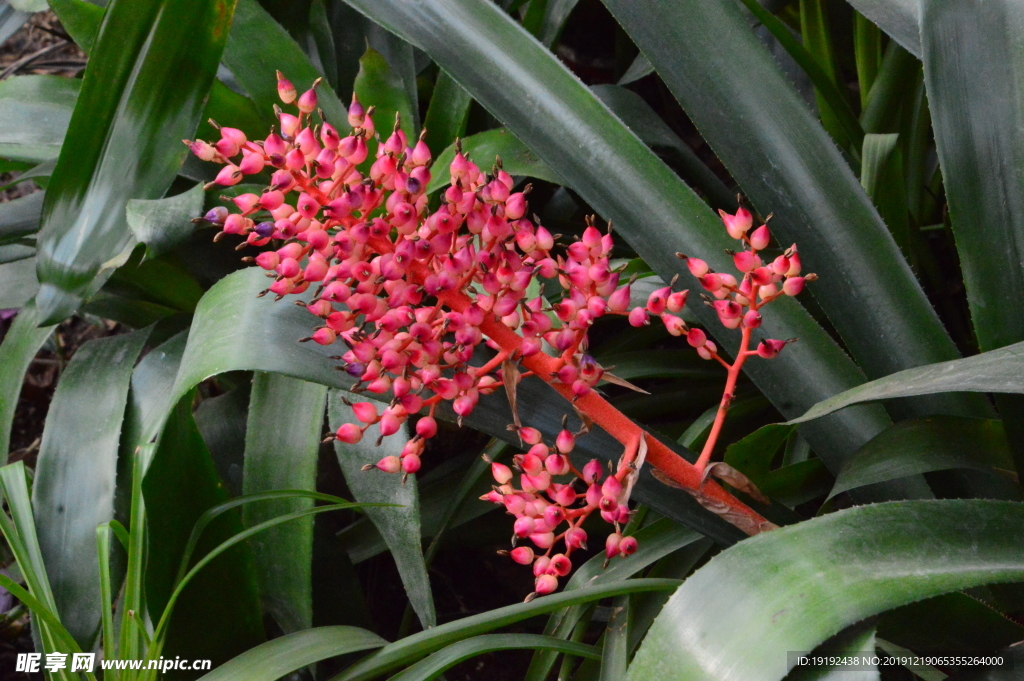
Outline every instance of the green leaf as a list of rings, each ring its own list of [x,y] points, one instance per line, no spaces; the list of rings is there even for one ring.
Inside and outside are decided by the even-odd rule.
[[[38,163],[56,158],[60,151],[76,101],[82,81],[66,77],[43,75],[28,75],[9,78],[0,83],[0,118],[5,122],[0,131],[0,157]]]
[[[348,488],[357,502],[397,504],[398,508],[366,508],[366,514],[374,523],[389,547],[410,602],[424,629],[436,626],[436,616],[421,541],[419,498],[417,480],[413,477],[406,479],[402,476],[386,474],[374,468],[364,471],[362,466],[376,464],[383,456],[399,456],[408,439],[407,425],[403,431],[385,439],[378,447],[373,444],[379,437],[379,427],[374,425],[367,430],[361,442],[353,445],[335,441],[335,451]],[[355,395],[331,390],[328,405],[328,421],[333,432],[343,423],[360,423],[341,399]]]
[[[591,659],[601,659],[601,655],[594,646],[536,634],[490,634],[468,638],[452,644],[431,655],[390,678],[390,681],[428,681],[438,678],[443,672],[459,663],[479,655],[506,650],[535,650],[539,649],[552,650]]]
[[[679,273],[688,283],[689,271],[673,254],[678,251],[700,255],[720,271],[732,266],[723,250],[735,245],[724,232],[720,219],[580,82],[558,60],[497,7],[484,0],[439,0],[428,3],[409,3],[396,0],[348,0],[353,7],[423,49],[532,150],[604,217],[612,220],[625,240],[667,281]],[[772,362],[747,363],[748,373],[786,415],[797,413],[811,403],[862,382],[864,376],[816,322],[793,300],[776,302],[760,330],[770,337],[802,339]],[[886,416],[878,409],[807,431],[806,436],[822,458],[837,470],[843,457],[887,425]],[[698,305],[697,315],[729,347],[734,342],[709,311]]]
[[[819,66],[826,81],[834,86],[838,84],[837,71],[830,29],[823,0],[800,0],[799,4],[801,33],[803,45],[813,61]],[[859,140],[848,136],[838,120],[838,115],[834,107],[824,95],[819,81],[814,83],[820,118],[823,126],[842,148],[848,148],[852,142],[856,146]]]
[[[162,433],[156,453],[146,472],[142,487],[145,500],[147,536],[150,548],[146,563],[146,604],[153,622],[161,617],[174,589],[179,563],[196,522],[204,512],[228,499],[191,414],[191,400],[185,398],[174,409]],[[218,664],[261,642],[264,637],[255,570],[251,553],[246,546],[237,546],[219,556],[201,571],[182,593],[175,605],[162,652],[166,656],[185,655],[212,660]],[[242,531],[241,513],[236,510],[217,519],[202,537],[194,557],[201,558],[222,542]]]
[[[808,651],[845,627],[870,616],[919,599],[987,583],[1019,581],[1024,577],[1024,563],[1018,547],[1024,538],[1024,504],[978,500],[931,500],[878,504],[842,511],[757,536],[726,550],[694,574],[672,595],[630,665],[630,679],[669,678],[723,681],[778,681],[788,672],[787,658],[778,651]]]
[[[861,159],[861,183],[865,191],[879,211],[897,244],[910,261],[912,257],[911,238],[906,196],[902,155],[898,146],[898,134],[868,134],[864,136]]]
[[[630,596],[619,596],[612,600],[611,613],[607,628],[604,633],[603,640],[600,676],[601,681],[618,681],[624,678],[627,672],[629,653],[628,643],[629,639]]]
[[[246,434],[243,486],[245,494],[286,489],[315,491],[319,446],[323,428],[327,387],[279,375],[259,372],[254,377]],[[259,575],[264,606],[286,634],[313,626],[312,562],[314,518],[309,518],[265,531],[250,541]],[[244,524],[251,527],[271,518],[313,506],[313,500],[295,498],[245,506]]]
[[[199,681],[275,681],[291,672],[332,656],[357,652],[386,645],[386,641],[373,633],[356,627],[346,626],[332,626],[306,630],[285,635],[250,649],[202,677]]]
[[[621,86],[632,83],[654,73],[654,67],[643,53],[640,52],[620,79],[617,84]]]
[[[504,168],[510,175],[532,177],[557,184],[563,183],[555,173],[512,133],[505,129],[501,128],[476,134],[461,140],[464,155],[471,159],[485,171],[489,171],[496,158],[500,157]],[[437,158],[433,166],[436,170],[428,186],[428,193],[449,185],[451,180],[447,169],[455,157],[456,151],[454,144],[444,150]]]
[[[40,319],[33,303],[29,303],[20,311],[0,344],[0,455],[6,464],[10,442],[11,427],[25,374],[33,358],[53,331],[55,326],[40,326]]]
[[[48,412],[35,472],[33,503],[42,555],[47,565],[57,610],[65,627],[85,649],[90,648],[101,619],[100,595],[96,589],[99,577],[96,550],[96,527],[113,518],[119,442],[132,369],[149,335],[147,329],[133,333],[88,341],[77,350],[62,374]]]
[[[992,472],[993,468],[1013,470],[1013,461],[1002,422],[995,420],[976,419],[961,417],[943,416],[943,417],[900,422],[874,438],[857,452],[840,471],[829,497],[863,486],[918,474],[948,469],[967,468]]]
[[[40,190],[31,194],[6,202],[0,203],[0,244],[13,243],[38,231],[40,219],[45,193]]]
[[[280,70],[295,86],[300,93],[321,76],[300,47],[282,26],[255,0],[239,0],[223,54],[223,61],[255,103],[265,119],[276,124],[271,112],[274,105],[280,105],[275,71]],[[317,88],[318,104],[329,122],[340,126],[346,119],[346,110],[329,84],[321,83]]]
[[[417,70],[412,46],[398,36],[374,22],[364,22],[365,39],[368,47],[382,56],[390,72],[390,77],[396,79],[404,91],[404,98],[408,103],[411,117],[402,124],[411,141],[419,131],[419,111],[417,77]],[[387,123],[393,123],[393,116],[390,121],[380,119]]]
[[[191,189],[175,196],[162,199],[150,200],[129,199],[126,208],[127,223],[137,241],[146,245],[146,258],[152,258],[171,250],[189,237],[197,226],[190,221],[201,214],[204,200],[203,184],[199,184]]]
[[[179,141],[194,131],[213,78],[233,12],[233,2],[226,0],[164,0],[140,6],[127,0],[113,0],[104,14],[64,145],[48,187],[38,245],[41,288],[36,300],[44,323],[59,321],[77,309],[102,265],[120,253],[132,240],[123,218],[128,198],[153,199],[161,197],[177,173],[186,151]]]
[[[913,55],[920,57],[922,52],[919,25],[919,3],[914,0],[847,0],[856,10],[872,21]]]
[[[920,286],[845,160],[748,26],[740,10],[732,3],[685,0],[680,2],[604,0],[609,9],[648,57],[692,120],[763,216],[774,212],[773,231],[782,245],[798,242],[805,268],[821,275],[812,292],[865,373],[872,379],[905,368],[956,358],[959,354]],[[907,404],[910,411],[989,414],[985,404],[952,396]],[[821,226],[843,224],[843,230],[825,229]],[[862,295],[850,296],[851,281]]]
[[[615,85],[597,85],[591,87],[592,92],[642,140],[654,149],[670,150],[682,169],[682,176],[706,195],[712,205],[735,210],[735,194],[700,159],[693,151],[657,114],[639,95],[623,87]]]
[[[43,652],[61,652],[68,653],[81,652],[81,648],[62,625],[55,615],[56,609],[36,533],[24,464],[19,461],[0,468],[0,484],[11,518],[5,513],[0,514],[0,527],[27,587],[27,591],[7,576],[0,574],[0,583],[34,612],[35,617],[33,621],[38,633],[36,646],[41,644]],[[70,680],[69,672],[59,671],[57,677],[61,681]],[[87,673],[86,678],[95,681],[95,675]]]
[[[854,17],[854,45],[861,110],[867,106],[871,89],[876,79],[882,60],[882,35],[880,30],[860,13],[856,13]]]
[[[38,288],[38,282],[35,272],[35,258],[28,257],[0,265],[0,309],[20,308],[30,301]]]
[[[634,579],[545,596],[526,603],[506,606],[437,626],[401,639],[364,658],[335,677],[330,681],[364,681],[409,664],[431,653],[455,642],[530,618],[576,604],[593,602],[603,598],[632,593],[674,590],[679,584],[679,580],[657,579]]]
[[[547,0],[547,5],[538,37],[543,44],[549,47],[553,45],[560,35],[569,16],[579,0]]]
[[[1024,82],[1024,52],[1015,39],[1024,23],[1024,13],[1016,3],[959,1],[922,2],[921,29],[925,78],[946,194],[976,338],[981,350],[990,350],[1024,340],[1024,318],[1003,313],[1024,296],[1024,273],[1019,265],[1024,248],[1024,192],[1018,187],[1024,165],[1024,142],[1021,86]]]
[[[368,47],[365,53],[360,59],[360,69],[354,84],[355,94],[365,106],[376,106],[376,113],[373,119],[379,123],[378,133],[382,141],[390,136],[396,119],[396,115],[400,116],[402,128],[411,144],[415,137],[415,121],[413,107],[403,80],[400,74],[392,69],[388,62],[380,52]]]
[[[878,622],[879,636],[891,642],[913,650],[922,655],[937,654],[953,650],[966,654],[987,655],[995,649],[1010,645],[1024,639],[1024,627],[988,605],[965,593],[952,593],[906,605],[884,614]]]
[[[828,122],[826,126],[838,141],[842,140],[844,145],[859,144],[864,133],[845,96],[838,86],[828,31],[820,24],[815,31],[811,29],[813,22],[801,20],[801,26],[804,30],[804,43],[799,41],[788,26],[755,0],[743,0],[745,6],[772,35],[806,74],[814,85],[822,118]],[[822,7],[800,2],[801,11],[810,13],[817,20]]]
[[[0,187],[1,191],[27,180],[39,177],[49,177],[56,165],[56,158],[53,158],[18,173],[16,177]],[[21,163],[12,161],[11,163]]]
[[[454,143],[455,139],[465,135],[472,98],[451,76],[442,71],[438,75],[426,114],[424,125],[426,131],[424,140],[435,157],[439,156],[446,148]],[[443,166],[438,166],[439,170],[443,171]]]
[[[1024,394],[1024,342],[962,359],[939,363],[898,372],[877,380],[869,382],[816,404],[803,415],[787,422],[791,424],[802,423],[826,415],[854,404],[872,401],[945,392],[982,392]]]

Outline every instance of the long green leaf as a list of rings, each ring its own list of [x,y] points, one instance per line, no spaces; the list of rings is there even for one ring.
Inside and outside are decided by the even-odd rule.
[[[1024,25],[1024,12],[1017,2],[979,2],[975,0],[926,1],[922,3],[921,30],[925,79],[949,209],[976,337],[981,350],[990,350],[1024,340],[1024,318],[1006,314],[1024,295],[1024,270],[1020,265],[1024,252],[1024,196],[1020,184],[1024,176],[1024,112],[1024,50],[1016,39]]]
[[[401,120],[401,126],[410,141],[415,139],[415,122],[413,104],[409,98],[405,83],[400,73],[393,69],[381,53],[368,47],[360,61],[360,69],[354,83],[354,92],[365,106],[374,105],[377,112],[373,118],[380,123],[380,140],[386,140],[390,135],[398,115]],[[371,152],[376,151],[376,143],[371,143]]]
[[[234,8],[232,0],[167,0],[142,4],[128,0],[113,0],[104,15],[61,154],[48,186],[39,239],[39,276],[42,286],[36,300],[43,322],[58,322],[78,308],[100,266],[120,253],[132,240],[123,217],[128,198],[155,199],[163,195],[187,153],[180,140],[191,135],[198,124],[203,102],[213,81]]]
[[[335,451],[348,488],[357,502],[397,504],[398,508],[366,508],[366,514],[376,526],[389,547],[410,602],[424,629],[436,626],[436,616],[421,541],[418,485],[415,478],[403,479],[403,476],[386,474],[374,468],[363,470],[363,466],[374,464],[385,456],[398,456],[409,438],[407,429],[386,439],[377,447],[374,443],[379,437],[378,426],[371,426],[360,443],[352,445],[335,441]],[[359,423],[342,399],[347,396],[355,398],[351,393],[331,391],[328,406],[328,421],[333,432],[343,423]]]
[[[30,75],[13,77],[0,83],[0,119],[5,123],[0,129],[0,157],[35,162],[41,162],[56,158],[59,154],[82,81],[58,76]]]
[[[454,79],[445,72],[440,72],[437,78],[424,121],[425,141],[435,157],[465,134],[472,97]]]
[[[815,419],[851,405],[865,402],[945,392],[982,392],[1020,394],[1024,393],[1024,342],[962,359],[901,371],[862,385],[818,403],[803,415],[788,422],[800,423]]]
[[[874,438],[851,458],[840,472],[829,496],[867,485],[913,475],[941,470],[967,468],[991,472],[995,468],[1012,471],[1013,461],[1001,421],[947,416],[940,418],[910,420],[899,423]]]
[[[411,3],[398,0],[347,0],[358,10],[423,49],[602,215],[614,221],[620,234],[667,281],[674,275],[691,276],[674,254],[678,251],[699,255],[720,270],[732,266],[723,249],[734,245],[706,205],[551,54],[494,4],[481,0],[438,0],[428,3]],[[776,338],[800,337],[801,341],[771,362],[747,363],[751,376],[785,414],[797,413],[811,403],[863,381],[863,375],[796,301],[786,300],[766,314],[762,332]],[[838,419],[824,427],[809,430],[806,435],[823,458],[838,469],[843,457],[887,425],[886,417],[879,411],[864,411],[847,421]],[[699,305],[696,314],[712,329],[721,328],[712,314]],[[724,331],[719,337],[728,348],[735,342]],[[680,47],[678,36],[670,40],[674,50]]]
[[[871,20],[907,50],[916,56],[920,57],[922,50],[919,29],[919,3],[914,0],[846,0],[862,14]]]
[[[861,183],[865,191],[879,211],[897,244],[909,260],[913,261],[909,217],[907,206],[902,155],[898,145],[898,134],[869,134],[864,136],[861,159]]]
[[[422,660],[390,678],[390,681],[429,681],[437,678],[446,670],[459,663],[476,656],[497,651],[522,649],[533,650],[551,650],[591,659],[602,659],[594,646],[536,634],[490,634],[468,638],[448,646]]]
[[[15,242],[37,231],[39,227],[39,223],[45,192],[35,192],[26,196],[0,204],[0,244]]]
[[[773,231],[783,246],[797,241],[806,267],[822,275],[812,291],[864,372],[872,379],[898,370],[958,357],[956,348],[849,166],[747,25],[735,3],[695,0],[604,0],[610,10],[652,62],[672,92],[763,216],[774,212]],[[951,397],[912,402],[910,409],[928,414],[938,411],[987,416],[983,405]],[[854,285],[861,296],[849,295]]]
[[[30,301],[38,288],[38,282],[35,272],[35,258],[28,257],[11,262],[0,264],[0,309],[20,308]]]
[[[315,491],[319,445],[322,434],[327,387],[273,374],[257,373],[254,379],[246,432],[243,489],[246,494],[286,489]],[[312,564],[313,556],[313,518],[268,530],[254,538],[251,544],[261,584],[261,596],[265,609],[272,614],[285,633],[311,628],[313,624]],[[275,516],[313,506],[312,499],[284,499],[270,503],[247,505],[243,513],[245,525],[250,527]]]
[[[180,559],[186,549],[194,525],[205,511],[227,500],[227,495],[191,414],[191,400],[186,397],[175,407],[161,435],[153,461],[146,471],[142,487],[145,504],[147,538],[149,547],[146,563],[145,584],[146,606],[154,623],[165,613],[175,588]],[[238,546],[221,555],[196,576],[174,607],[162,653],[210,659],[218,664],[263,641],[264,635],[255,566],[247,546]],[[242,530],[241,513],[236,510],[217,519],[199,541],[195,556],[202,559],[220,544]]]
[[[20,311],[0,345],[0,455],[6,464],[10,442],[11,427],[25,374],[33,358],[54,330],[55,326],[40,326],[40,319],[34,304],[30,303]]]
[[[657,114],[639,95],[623,87],[615,85],[597,85],[590,87],[594,94],[642,140],[654,149],[671,150],[682,169],[683,178],[700,190],[707,196],[712,206],[735,210],[735,195],[696,154]]]
[[[306,630],[286,635],[260,645],[245,652],[202,677],[199,681],[275,681],[291,672],[331,656],[348,654],[386,645],[386,641],[373,633],[356,627],[344,626],[333,626]]]
[[[444,624],[399,640],[364,658],[335,677],[330,681],[364,681],[411,663],[452,643],[571,605],[596,601],[602,598],[632,593],[673,590],[679,585],[679,580],[659,579],[635,579],[554,594],[525,603],[507,606]]]
[[[630,665],[630,679],[685,678],[689,681],[778,681],[789,671],[786,656],[778,651],[808,651],[850,624],[908,602],[976,585],[1024,580],[1024,560],[1018,548],[1024,537],[1024,504],[977,500],[928,500],[871,505],[843,511],[754,537],[724,552],[690,577],[668,602]]]
[[[201,183],[188,191],[165,199],[147,200],[132,199],[128,201],[126,208],[127,223],[137,241],[146,245],[146,258],[154,257],[168,251],[181,243],[196,229],[191,219],[199,216],[203,209],[204,194]]]
[[[125,335],[92,340],[78,349],[62,375],[48,412],[37,464],[33,492],[33,503],[42,555],[47,565],[57,610],[66,628],[85,649],[89,648],[101,620],[101,599],[96,587],[99,579],[96,549],[96,527],[113,518],[118,449],[132,369],[149,335],[148,329]]]

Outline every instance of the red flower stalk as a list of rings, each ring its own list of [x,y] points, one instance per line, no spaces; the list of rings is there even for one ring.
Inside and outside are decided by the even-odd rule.
[[[748,356],[775,357],[786,342],[767,340],[749,351],[750,331],[760,323],[759,308],[782,295],[797,295],[804,283],[795,246],[766,267],[756,254],[770,239],[765,225],[747,236],[753,220],[746,210],[723,216],[728,230],[748,247],[734,257],[743,279],[711,272],[702,261],[688,258],[690,270],[714,297],[712,304],[726,328],[742,328],[741,349],[729,365],[700,329],[690,329],[679,316],[688,294],[668,286],[653,292],[645,306],[629,310],[630,289],[608,263],[613,240],[590,221],[581,238],[562,250],[544,227],[526,218],[529,184],[519,193],[499,162],[486,175],[459,150],[449,168],[451,180],[438,209],[430,213],[426,191],[431,179],[431,153],[421,139],[411,144],[397,122],[387,139],[376,138],[372,112],[353,99],[347,120],[354,130],[344,138],[328,122],[314,123],[315,86],[298,97],[293,85],[278,73],[278,89],[284,104],[296,102],[297,114],[279,112],[280,130],[255,143],[237,129],[220,128],[221,140],[213,144],[185,141],[198,157],[225,165],[211,185],[235,185],[245,177],[272,168],[271,184],[259,194],[245,193],[233,199],[239,213],[216,207],[205,216],[225,234],[240,234],[253,246],[277,245],[251,259],[275,280],[266,291],[280,298],[318,287],[306,308],[323,322],[306,341],[345,344],[344,369],[358,380],[351,392],[392,393],[393,399],[380,413],[370,401],[351,405],[360,425],[344,424],[333,437],[348,443],[358,442],[370,425],[377,423],[382,437],[398,432],[411,414],[424,413],[400,457],[385,457],[375,466],[384,472],[412,474],[419,470],[425,441],[438,432],[434,414],[440,401],[449,401],[460,420],[471,413],[480,397],[531,374],[543,380],[624,445],[624,454],[608,476],[595,460],[578,471],[568,459],[578,434],[564,429],[550,446],[536,429],[516,425],[528,452],[515,457],[518,488],[511,468],[495,462],[491,470],[498,486],[484,498],[503,505],[515,518],[514,539],[528,539],[541,554],[524,545],[510,552],[514,561],[534,565],[536,595],[548,594],[571,569],[571,553],[587,546],[583,521],[595,511],[616,528],[605,544],[608,559],[636,551],[636,539],[620,535],[636,473],[644,460],[750,535],[774,526],[704,475],[742,365]],[[588,327],[604,314],[625,314],[636,327],[659,315],[671,335],[685,336],[703,357],[720,361],[728,370],[726,389],[712,432],[697,464],[693,466],[623,415],[594,390],[604,371],[586,352]],[[531,286],[538,276],[558,281],[564,292],[553,306]],[[481,342],[497,353],[481,367],[468,363]],[[368,169],[369,140],[381,139]]]

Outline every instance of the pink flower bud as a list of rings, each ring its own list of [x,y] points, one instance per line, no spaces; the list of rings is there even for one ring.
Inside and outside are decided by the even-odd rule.
[[[670,312],[675,313],[681,312],[685,306],[688,296],[688,290],[684,290],[679,292],[675,292],[668,296],[666,303],[666,307]]]
[[[397,416],[388,410],[381,416],[379,428],[381,435],[386,436],[394,434],[399,430],[404,419]]]
[[[717,273],[708,273],[700,278],[700,282],[703,287],[706,290],[712,293],[718,292],[723,287],[723,276]]]
[[[641,307],[636,307],[628,314],[628,321],[631,326],[640,327],[647,325],[649,323],[647,311]]]
[[[551,561],[549,567],[557,576],[562,577],[567,576],[571,572],[572,566],[571,560],[563,554],[556,554],[551,557]]]
[[[746,273],[761,265],[761,260],[754,252],[744,250],[734,254],[733,259],[735,268],[741,272]]]
[[[613,292],[608,298],[607,305],[609,311],[618,314],[624,314],[628,308],[630,300],[630,285],[627,284]]]
[[[602,493],[607,497],[617,499],[623,490],[621,482],[614,476],[608,476],[602,485]]]
[[[754,250],[761,250],[767,247],[770,241],[770,233],[766,225],[762,225],[756,229],[751,233],[749,241],[751,246]]]
[[[405,474],[414,474],[421,468],[421,460],[419,456],[413,454],[405,456],[401,459],[402,469]]]
[[[219,171],[214,181],[217,184],[224,186],[232,186],[239,183],[243,177],[242,173],[238,167],[232,164],[228,164]]]
[[[669,333],[674,336],[680,336],[687,332],[687,328],[685,322],[680,318],[671,314],[665,313],[660,317]]]
[[[554,532],[545,532],[543,533],[535,533],[530,535],[529,539],[539,548],[547,550],[553,546],[554,542]]]
[[[541,443],[531,448],[529,452],[516,458],[516,462],[525,473],[531,475],[538,475],[543,469],[543,461],[546,457],[548,453],[547,447]]]
[[[772,359],[776,357],[786,344],[786,341],[771,339],[765,339],[760,342],[756,351],[759,357],[766,359]]]
[[[279,71],[277,71],[277,88],[280,99],[285,104],[291,104],[295,99],[297,94],[294,85]]]
[[[564,539],[567,546],[574,549],[580,548],[585,550],[586,548],[587,533],[581,528],[577,527],[573,527],[566,531]]]
[[[688,268],[693,276],[700,278],[704,277],[709,271],[709,267],[706,262],[698,258],[688,257],[690,258],[686,258]]]
[[[331,345],[336,339],[336,333],[331,329],[327,327],[323,327],[316,330],[312,335],[312,339],[317,343],[321,345]]]
[[[492,462],[491,467],[492,478],[500,485],[508,483],[512,479],[513,474],[510,468],[503,464],[496,462]]]
[[[603,469],[600,463],[596,460],[592,459],[583,468],[583,479],[589,486],[601,480],[603,473]]]
[[[638,543],[634,536],[628,536],[621,539],[618,545],[618,549],[623,556],[627,556],[635,553],[638,547]]]
[[[303,93],[299,98],[297,104],[298,109],[304,113],[312,113],[316,109],[318,101],[317,95],[315,91],[315,83],[313,88],[312,88]]]
[[[605,544],[605,552],[606,558],[610,559],[613,558],[620,553],[620,544],[622,540],[622,536],[617,533],[613,533],[607,536]]]
[[[539,596],[543,596],[553,592],[558,588],[558,580],[554,575],[548,574],[541,574],[536,580],[534,589],[536,594]]]
[[[533,567],[533,575],[536,577],[546,574],[550,563],[550,558],[546,556],[540,556],[535,560]]]
[[[749,211],[741,206],[734,215],[729,214],[722,210],[718,210],[720,215],[730,236],[735,239],[742,239],[752,225],[752,216]]]
[[[761,314],[754,310],[750,310],[743,316],[743,324],[744,328],[758,328],[762,322]]]
[[[563,506],[568,506],[575,502],[577,496],[571,484],[558,486],[555,492],[554,498],[555,502]]]
[[[528,565],[532,563],[535,555],[533,549],[527,546],[521,546],[512,550],[509,554],[514,561],[522,565]]]
[[[341,441],[350,444],[358,443],[362,438],[363,432],[356,424],[343,424],[336,430],[336,438]]]
[[[555,445],[559,452],[563,454],[567,454],[573,450],[575,443],[575,438],[571,432],[566,429],[562,429],[557,436]]]
[[[671,293],[671,287],[663,287],[652,292],[649,297],[647,304],[647,310],[654,315],[659,315],[665,310],[667,298]]]
[[[795,296],[802,292],[806,281],[804,277],[795,276],[793,277],[788,277],[783,284],[783,290],[787,296]]]
[[[363,423],[368,424],[376,423],[379,419],[375,404],[368,402],[360,402],[352,404],[352,410],[357,419]]]
[[[688,344],[695,348],[703,347],[707,341],[706,333],[702,329],[696,328],[691,328],[687,333],[687,340]]]
[[[376,463],[375,466],[380,470],[387,473],[396,473],[402,470],[402,461],[399,457],[391,455],[393,456],[386,456]]]
[[[568,459],[564,455],[556,454],[552,454],[545,458],[545,469],[552,475],[558,476],[567,474],[570,468]]]
[[[707,340],[703,346],[697,348],[698,355],[707,360],[713,359],[717,351],[717,347],[711,340]]]
[[[771,269],[767,267],[759,267],[751,272],[751,280],[754,286],[766,286],[772,283],[772,280],[774,275]]]
[[[542,439],[542,435],[540,431],[531,427],[522,427],[518,429],[518,434],[520,438],[525,444],[534,445],[539,444]]]
[[[523,538],[527,537],[533,533],[535,525],[534,519],[529,517],[520,517],[514,522],[513,531],[516,537]]]

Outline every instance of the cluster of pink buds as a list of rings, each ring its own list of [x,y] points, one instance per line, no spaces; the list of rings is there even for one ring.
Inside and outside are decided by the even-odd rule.
[[[216,208],[205,217],[225,234],[243,235],[251,246],[275,245],[252,259],[275,280],[265,292],[281,297],[318,287],[306,309],[324,321],[309,339],[321,344],[345,343],[344,370],[358,380],[352,392],[393,393],[392,402],[380,412],[369,401],[352,405],[360,425],[343,424],[334,435],[343,442],[357,443],[371,424],[379,424],[381,437],[396,433],[411,414],[426,410],[401,457],[385,457],[376,467],[388,472],[416,473],[425,441],[436,433],[435,408],[444,399],[461,419],[471,413],[479,398],[503,386],[498,370],[509,355],[481,330],[493,319],[522,338],[515,359],[543,352],[545,342],[563,359],[556,379],[570,386],[577,397],[587,394],[602,379],[602,368],[585,353],[588,329],[596,319],[608,313],[626,314],[630,295],[608,263],[614,240],[590,223],[580,239],[556,254],[555,235],[526,217],[529,187],[514,193],[514,181],[498,162],[488,176],[459,150],[448,169],[451,181],[437,210],[429,213],[426,190],[431,178],[431,153],[421,138],[411,144],[396,119],[392,134],[376,145],[375,159],[367,163],[375,130],[372,115],[354,97],[347,116],[352,132],[343,137],[318,114],[315,88],[297,97],[294,87],[278,73],[279,92],[285,105],[297,101],[297,114],[279,111],[280,130],[259,141],[250,141],[237,129],[221,127],[219,142],[186,142],[199,158],[225,164],[212,185],[236,185],[245,176],[271,169],[270,184],[259,193],[244,193],[232,199],[239,212]],[[560,281],[565,295],[552,307],[541,294],[526,292],[537,276]],[[500,352],[483,366],[470,366],[470,359],[481,342]],[[668,310],[680,310],[686,293],[668,295]]]
[[[528,452],[514,456],[514,467],[519,473],[519,489],[513,486],[514,471],[503,463],[491,462],[491,471],[497,486],[480,499],[503,505],[508,513],[515,517],[513,529],[513,550],[506,552],[516,563],[533,566],[536,590],[527,599],[553,592],[558,587],[558,578],[568,575],[572,568],[571,553],[578,548],[586,550],[587,534],[582,525],[592,512],[598,511],[603,520],[614,525],[615,531],[606,538],[605,549],[606,559],[633,554],[638,546],[635,537],[621,535],[621,526],[629,521],[628,498],[632,468],[623,464],[616,474],[605,477],[603,468],[597,460],[592,460],[580,471],[570,462],[568,454],[575,448],[576,435],[564,427],[552,446],[545,444],[539,431],[529,427],[519,427],[518,432],[523,444],[530,445]],[[515,546],[517,540],[528,540],[532,545]],[[554,553],[559,541],[564,545],[564,551]]]
[[[372,113],[354,97],[348,111],[349,132],[343,137],[317,110],[316,83],[301,95],[279,72],[277,89],[284,105],[295,104],[296,112],[277,111],[280,126],[263,140],[249,140],[240,130],[221,126],[218,142],[185,141],[199,158],[224,165],[210,186],[234,186],[247,176],[269,183],[257,193],[243,193],[231,199],[238,211],[216,207],[203,218],[220,228],[215,240],[231,233],[246,238],[239,246],[270,247],[251,258],[273,281],[263,293],[281,298],[315,288],[311,300],[298,302],[321,322],[306,342],[345,345],[340,367],[357,381],[350,391],[392,395],[386,406],[361,401],[350,405],[358,423],[342,424],[330,438],[356,444],[374,424],[382,438],[399,432],[412,415],[421,414],[400,456],[384,456],[374,467],[389,473],[413,474],[419,471],[426,440],[437,434],[436,407],[449,401],[460,421],[472,412],[481,396],[505,387],[515,413],[514,386],[504,384],[535,374],[573,402],[578,412],[616,437],[627,448],[614,472],[607,476],[595,460],[579,471],[568,460],[577,436],[563,428],[552,447],[544,443],[538,430],[516,424],[527,452],[515,458],[519,488],[512,487],[513,470],[495,462],[496,489],[485,497],[515,515],[515,537],[531,542],[511,550],[513,560],[534,566],[536,596],[551,592],[571,568],[571,552],[586,545],[583,521],[595,511],[616,528],[605,545],[608,559],[636,551],[636,539],[620,534],[637,469],[645,459],[688,489],[705,490],[756,532],[771,524],[720,488],[705,488],[699,474],[706,464],[746,356],[775,357],[787,341],[764,340],[755,352],[747,349],[751,330],[760,324],[759,308],[781,295],[796,295],[813,274],[802,277],[795,245],[766,266],[757,255],[770,241],[766,226],[752,231],[749,211],[723,215],[728,231],[746,246],[733,256],[743,278],[711,272],[705,262],[684,256],[725,326],[743,329],[743,341],[733,364],[727,363],[700,329],[690,329],[678,315],[686,304],[688,291],[673,291],[675,281],[651,294],[645,306],[630,309],[630,282],[620,287],[620,273],[610,267],[613,238],[589,220],[581,237],[566,246],[528,214],[529,185],[519,191],[499,160],[487,174],[458,150],[448,169],[450,184],[430,211],[431,154],[423,139],[409,140],[397,120],[386,138],[376,132]],[[693,467],[620,413],[593,389],[603,377],[613,380],[586,352],[588,331],[596,319],[609,314],[624,315],[636,327],[659,315],[671,335],[685,336],[704,358],[717,360],[730,370],[722,405],[699,462]],[[548,298],[534,285],[538,277],[559,282],[561,289]],[[469,364],[481,343],[497,353],[481,365]]]

